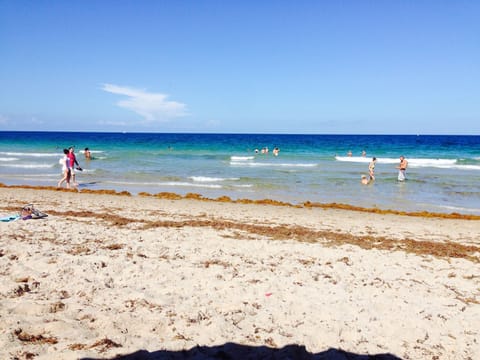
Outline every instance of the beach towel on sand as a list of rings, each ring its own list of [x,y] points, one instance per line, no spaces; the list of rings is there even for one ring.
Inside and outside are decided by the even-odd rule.
[[[0,221],[3,222],[7,222],[19,219],[21,217],[17,214],[13,215],[11,215],[0,218]]]

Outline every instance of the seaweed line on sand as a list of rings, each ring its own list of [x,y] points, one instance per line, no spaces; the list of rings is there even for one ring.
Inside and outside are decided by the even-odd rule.
[[[425,211],[409,212],[389,209],[367,208],[347,204],[337,203],[320,203],[307,201],[301,204],[294,205],[290,203],[269,199],[258,200],[242,199],[234,200],[227,196],[221,196],[215,199],[208,198],[196,193],[188,193],[184,196],[175,193],[165,192],[161,192],[156,194],[152,194],[145,192],[140,192],[137,196],[151,197],[174,200],[187,199],[204,201],[223,202],[247,204],[256,204],[293,207],[302,208],[313,208],[336,209],[355,211],[380,214],[391,214],[396,215],[429,218],[461,219],[464,220],[480,220],[480,215],[462,214],[454,212],[450,213],[437,213]],[[84,189],[80,190],[75,188],[71,189],[59,188],[51,186],[6,185],[0,182],[0,188],[19,188],[37,190],[45,190],[61,192],[81,193],[126,196],[131,196],[131,192],[123,191],[118,192],[114,190],[98,190]]]
[[[330,246],[354,245],[367,250],[372,249],[392,251],[402,251],[419,255],[429,255],[444,259],[453,258],[462,258],[476,263],[480,262],[480,258],[474,254],[480,253],[480,247],[472,245],[466,245],[450,242],[438,242],[425,240],[405,239],[393,239],[382,236],[362,235],[355,235],[347,233],[324,230],[316,230],[301,226],[295,226],[277,225],[279,226],[240,223],[221,219],[207,220],[183,220],[179,221],[169,220],[154,220],[136,219],[124,217],[115,214],[97,213],[89,211],[68,211],[64,212],[50,211],[51,215],[98,218],[107,221],[113,226],[123,226],[136,223],[143,224],[143,230],[155,228],[209,227],[218,231],[231,230],[233,229],[276,240],[291,240],[312,243],[320,243]]]

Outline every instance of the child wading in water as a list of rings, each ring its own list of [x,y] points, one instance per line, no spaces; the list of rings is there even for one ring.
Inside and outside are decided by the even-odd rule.
[[[70,183],[71,173],[69,163],[69,156],[68,158],[69,150],[65,149],[63,150],[64,154],[63,158],[60,159],[59,162],[62,166],[62,177],[60,181],[58,182],[57,187],[61,187],[64,181],[65,183],[66,181],[66,188],[69,189],[70,187]]]

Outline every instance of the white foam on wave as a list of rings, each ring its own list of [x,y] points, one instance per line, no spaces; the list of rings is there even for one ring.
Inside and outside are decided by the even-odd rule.
[[[357,157],[351,156],[353,157],[343,156],[335,156],[336,161],[349,162],[364,163],[368,163],[372,161],[372,157]],[[380,164],[398,164],[400,159],[396,158],[378,158],[377,156],[377,163]],[[411,159],[406,159],[410,162],[408,163],[411,164]]]
[[[16,161],[20,159],[11,157],[6,157],[4,158],[0,158],[0,161],[6,162],[11,161]]]
[[[449,169],[466,170],[480,170],[480,165],[448,165],[442,166],[444,165],[440,165],[438,166],[434,166],[436,167],[444,169]]]
[[[256,158],[253,156],[231,156],[231,161],[246,161],[253,160]]]
[[[60,153],[31,153],[13,152],[0,152],[0,155],[27,157],[60,157],[64,155]]]
[[[202,183],[202,184],[186,182],[165,182],[163,183],[159,183],[159,185],[165,186],[169,186],[192,187],[199,187],[210,188],[214,188],[218,189],[223,187],[222,186],[217,184],[206,184]]]
[[[410,159],[412,160],[408,160],[410,165],[412,166],[416,166],[421,167],[419,166],[430,167],[450,166],[456,164],[456,159]]]
[[[465,168],[469,165],[457,165],[457,159],[441,159],[419,158],[407,158],[409,166],[414,167],[428,167],[451,168]],[[335,156],[336,161],[350,162],[369,163],[373,158],[359,157]],[[377,164],[399,164],[399,159],[393,158],[377,158]]]
[[[100,150],[89,150],[91,154],[104,153],[104,151]],[[84,154],[85,152],[85,150],[81,150],[78,152]]]
[[[112,181],[104,181],[107,183],[119,185],[136,186],[161,186],[184,187],[194,187],[209,188],[213,188],[218,189],[223,187],[217,184],[206,184],[202,183],[202,184],[186,182],[132,182]]]
[[[351,162],[357,162],[366,163],[370,162],[372,158],[362,157],[357,157],[339,156],[335,156],[335,159],[338,161]],[[380,162],[380,159],[377,158],[377,162]],[[395,162],[398,162],[398,160],[395,160]]]
[[[230,162],[230,165],[235,166],[239,166],[260,167],[315,167],[318,165],[315,163],[280,163],[248,162]]]
[[[215,177],[197,176],[192,176],[188,178],[196,182],[213,182],[232,181],[236,181],[240,179],[238,178],[225,178]]]
[[[28,169],[43,168],[53,168],[56,166],[53,164],[0,164],[0,167],[22,168]]]
[[[461,212],[466,213],[464,212],[476,213],[480,213],[480,209],[478,208],[471,208],[461,207],[446,205],[441,205],[440,208],[446,209],[457,212]]]

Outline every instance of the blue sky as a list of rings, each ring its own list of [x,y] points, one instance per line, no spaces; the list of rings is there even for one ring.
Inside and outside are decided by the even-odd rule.
[[[0,0],[0,130],[115,131],[358,134],[480,134],[480,1],[363,0],[341,1],[152,1],[32,1]]]

